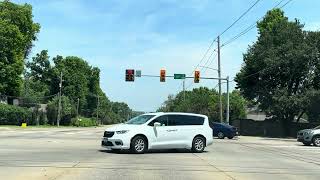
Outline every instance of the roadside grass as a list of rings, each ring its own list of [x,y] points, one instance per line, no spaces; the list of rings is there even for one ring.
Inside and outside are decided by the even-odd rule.
[[[84,128],[97,127],[101,127],[104,125],[90,126],[86,127],[76,126],[62,126],[60,125],[59,127],[51,125],[38,125],[40,126],[34,125],[28,125],[25,127],[23,127],[15,125],[0,125],[0,128],[7,128],[22,129],[38,128]]]

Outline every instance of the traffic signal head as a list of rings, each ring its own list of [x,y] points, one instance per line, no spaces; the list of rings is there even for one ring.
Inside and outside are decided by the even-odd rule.
[[[200,79],[200,71],[195,71],[194,74],[194,83],[199,83]]]
[[[164,69],[160,70],[160,82],[165,82],[166,72],[166,70],[162,70]]]
[[[135,77],[134,74],[135,70],[134,72],[134,69],[126,69],[126,73],[125,80],[131,82],[133,82]]]

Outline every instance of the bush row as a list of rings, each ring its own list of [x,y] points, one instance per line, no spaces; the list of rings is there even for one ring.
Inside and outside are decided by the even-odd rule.
[[[43,112],[33,111],[30,109],[22,107],[12,105],[2,104],[0,102],[0,125],[16,125],[20,126],[22,124],[21,123],[25,122],[29,125],[44,125],[48,124],[47,115],[47,114]],[[97,122],[95,119],[82,117],[76,118],[72,118],[71,115],[64,115],[60,121],[60,125],[70,125],[80,127],[82,127],[97,126]],[[56,122],[56,119],[53,119],[52,122]]]
[[[80,117],[78,118],[72,118],[71,120],[71,124],[72,126],[83,127],[97,126],[97,122],[96,120],[91,118]]]
[[[21,125],[22,122],[25,122],[29,124],[32,124],[32,111],[26,108],[24,108],[16,106],[11,105],[3,104],[0,103],[0,125]]]

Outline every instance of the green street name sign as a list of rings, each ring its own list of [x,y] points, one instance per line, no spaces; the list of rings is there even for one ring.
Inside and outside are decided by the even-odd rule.
[[[184,74],[174,74],[174,79],[185,79],[186,75]]]

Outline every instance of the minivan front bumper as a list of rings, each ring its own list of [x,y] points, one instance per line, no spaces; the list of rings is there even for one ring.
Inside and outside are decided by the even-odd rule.
[[[101,141],[101,146],[109,150],[116,149],[130,149],[130,144],[131,138],[130,134],[119,134],[114,131],[105,131],[104,136]]]
[[[297,140],[298,142],[307,143],[311,143],[312,141],[312,133],[299,132],[297,136]]]

